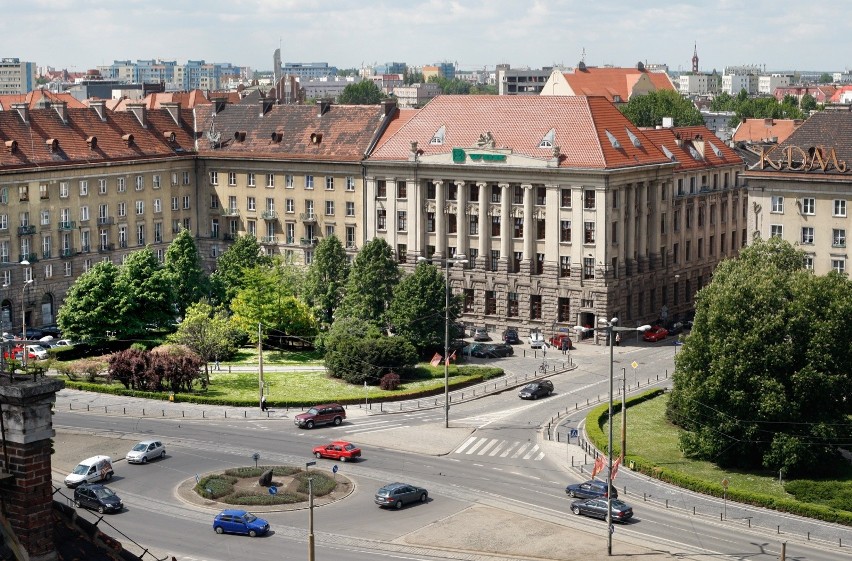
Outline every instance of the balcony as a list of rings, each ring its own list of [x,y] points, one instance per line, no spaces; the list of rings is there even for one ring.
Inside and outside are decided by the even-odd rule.
[[[18,230],[18,235],[32,235],[36,233],[36,227],[33,225],[28,225],[26,226],[19,226],[17,232]]]
[[[60,255],[59,253],[60,258],[64,259],[68,259],[74,257],[72,256],[76,255],[76,250],[73,248],[67,248],[60,250]]]
[[[35,253],[29,253],[25,254],[21,254],[19,259],[18,262],[20,263],[24,261],[25,260],[31,263],[35,263],[39,260],[37,254]]]
[[[224,233],[223,236],[223,240],[226,241],[233,241],[234,239],[234,234],[230,233]]]
[[[81,252],[84,253],[90,253],[91,249],[89,245],[87,244],[81,246]]]
[[[124,249],[128,247],[128,244],[126,240],[121,240],[119,243],[119,248],[120,248]]]
[[[219,237],[219,232],[217,231],[212,231],[211,233],[210,231],[209,238],[212,239],[218,239]]]
[[[239,209],[233,208],[224,208],[220,211],[221,216],[228,217],[236,217],[240,216],[240,212]]]
[[[260,243],[263,244],[276,244],[277,242],[277,236],[272,235],[274,236],[264,236],[260,238]]]
[[[99,217],[98,220],[98,225],[100,226],[113,225],[114,223],[114,218],[112,217]]]
[[[312,223],[316,223],[317,219],[317,215],[311,212],[307,213],[300,213],[300,220],[304,222]]]
[[[262,219],[267,220],[275,220],[279,217],[278,216],[277,212],[273,210],[268,210],[261,213],[261,215]]]
[[[58,229],[61,231],[68,231],[76,229],[76,223],[73,221],[63,221],[58,223]]]
[[[347,242],[345,248],[346,250],[350,250],[354,251],[358,249],[357,245],[353,242]]]
[[[98,253],[108,253],[113,251],[114,249],[114,244],[108,243],[106,244],[101,244],[98,248]]]
[[[303,246],[314,246],[318,244],[318,238],[300,238],[300,245]]]
[[[42,255],[42,259],[49,259],[52,257],[52,253],[51,250],[47,249],[48,250],[43,250]]]
[[[295,244],[295,240],[294,237],[290,236],[289,235],[286,239],[286,243],[287,245],[291,245]]]

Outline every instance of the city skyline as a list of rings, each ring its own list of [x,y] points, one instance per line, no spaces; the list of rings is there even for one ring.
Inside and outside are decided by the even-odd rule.
[[[274,49],[281,47],[283,62],[327,62],[342,69],[395,61],[415,66],[451,61],[464,70],[491,69],[497,64],[536,68],[558,64],[573,66],[583,58],[588,66],[633,66],[638,62],[667,65],[671,71],[689,71],[696,43],[701,71],[721,71],[725,66],[756,65],[769,72],[805,70],[846,71],[850,23],[837,16],[831,6],[810,5],[806,22],[797,16],[802,4],[786,1],[757,0],[748,4],[722,0],[710,7],[698,1],[650,0],[639,5],[627,0],[592,5],[578,0],[520,2],[509,0],[432,0],[428,2],[361,0],[356,5],[324,10],[320,2],[252,0],[223,2],[218,0],[193,5],[155,0],[114,3],[101,1],[39,0],[21,4],[0,0],[9,16],[0,23],[7,49],[0,56],[80,72],[119,60],[156,59],[185,61],[228,62],[258,70],[271,70]]]

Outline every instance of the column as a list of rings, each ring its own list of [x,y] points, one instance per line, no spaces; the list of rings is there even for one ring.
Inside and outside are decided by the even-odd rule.
[[[558,184],[545,184],[546,191],[545,210],[546,223],[545,238],[545,269],[544,274],[549,278],[559,279],[560,246],[559,244],[560,234],[560,215],[559,211],[560,197],[560,188]]]
[[[478,249],[480,258],[482,259],[486,270],[490,265],[490,217],[488,212],[489,206],[490,195],[487,191],[486,186],[486,193],[481,192],[479,202],[479,245]]]
[[[456,182],[457,190],[457,197],[456,201],[457,205],[456,219],[457,223],[457,241],[456,239],[457,254],[463,254],[469,257],[468,252],[469,245],[468,232],[468,216],[466,212],[467,208],[467,197],[465,189],[465,183],[461,181]],[[480,196],[482,196],[482,191],[483,187],[480,187]],[[483,184],[477,183],[478,186]]]
[[[364,233],[366,240],[370,240],[377,236],[376,221],[377,214],[376,193],[375,178],[369,177],[365,179],[365,223]],[[358,246],[363,246],[363,243]]]
[[[638,260],[641,263],[642,271],[647,273],[649,265],[647,257],[647,187],[643,181],[637,187],[635,211],[636,216],[635,218],[636,222],[633,231],[634,236],[638,231],[637,249],[639,256]]]
[[[405,242],[407,246],[408,258],[409,263],[416,263],[417,257],[425,254],[425,212],[423,208],[422,191],[419,187],[418,183],[412,180],[406,180],[406,199],[399,210],[405,210],[407,219],[407,238]]]
[[[386,184],[386,191],[387,195],[385,203],[387,222],[387,241],[395,255],[398,241],[400,237],[398,232],[397,217],[397,212],[398,204],[396,196],[396,187],[395,178],[385,178]]]
[[[436,235],[436,251],[435,255],[438,259],[447,257],[447,238],[448,234],[446,225],[447,221],[446,214],[447,211],[446,188],[444,181],[435,179],[434,183],[436,187],[436,209],[435,213],[436,225],[435,231]]]
[[[524,220],[524,229],[523,234],[525,271],[531,274],[534,270],[535,264],[535,249],[534,198],[533,186],[530,184],[522,184],[523,194]]]
[[[510,185],[507,183],[499,183],[501,194],[501,243],[500,270],[508,271],[511,267],[513,258],[512,244],[513,228],[513,219],[511,211],[511,198]]]

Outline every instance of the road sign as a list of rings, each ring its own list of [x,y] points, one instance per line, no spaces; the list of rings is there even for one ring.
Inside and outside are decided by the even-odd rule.
[[[335,465],[332,467],[332,471],[335,475],[338,472],[339,468],[339,466],[337,465]]]
[[[634,360],[631,364],[631,367],[635,370],[637,367],[638,369],[638,363],[635,361]]]
[[[276,486],[270,486],[268,489],[270,495],[276,495],[278,490]]]
[[[577,438],[579,434],[578,429],[571,429],[570,432],[570,437],[573,438]]]
[[[315,461],[309,461],[305,463],[306,467],[306,468],[312,466],[316,465],[317,462]]]

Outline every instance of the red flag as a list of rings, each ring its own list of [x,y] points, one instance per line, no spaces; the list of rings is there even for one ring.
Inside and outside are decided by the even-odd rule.
[[[596,474],[602,472],[604,465],[604,460],[603,456],[599,455],[595,459],[591,475],[592,478],[594,478]]]
[[[441,363],[442,355],[438,353],[435,353],[430,363],[433,366],[437,366]]]
[[[448,364],[455,360],[456,356],[456,352],[454,351],[447,359],[447,364]]]
[[[613,463],[611,473],[611,480],[614,480],[617,474],[618,469],[620,464],[620,458],[616,458],[614,462]]]

